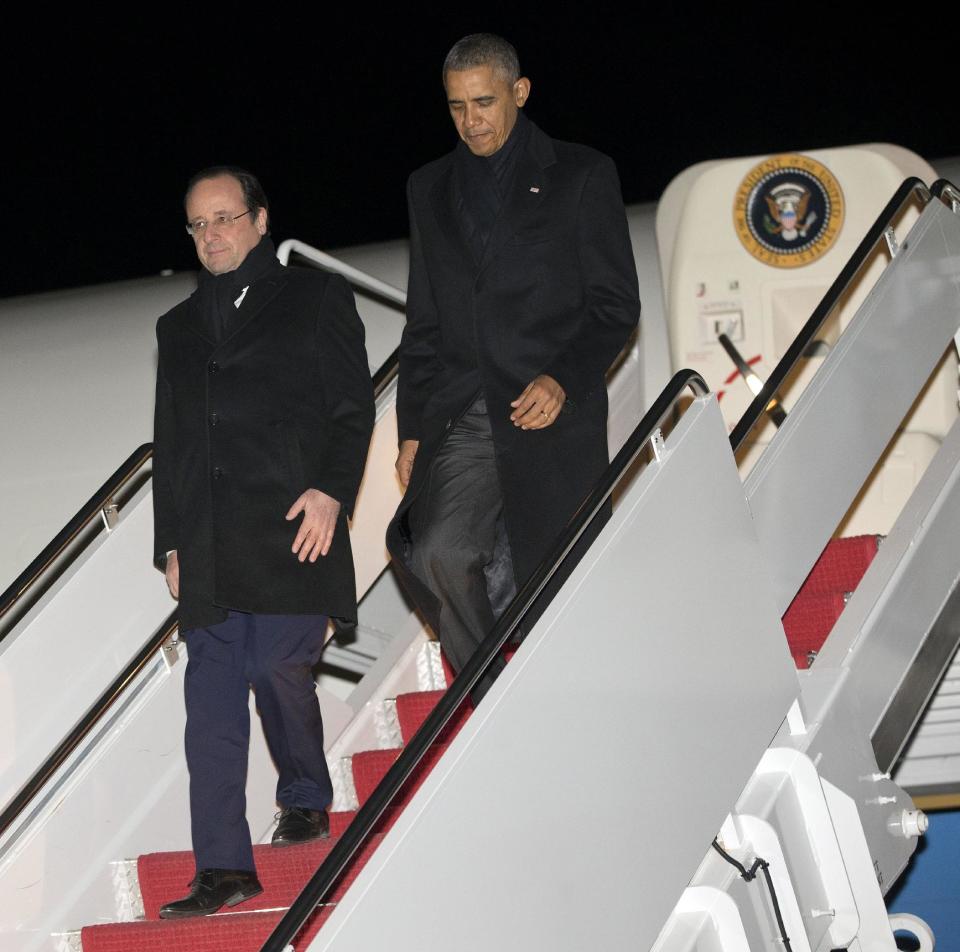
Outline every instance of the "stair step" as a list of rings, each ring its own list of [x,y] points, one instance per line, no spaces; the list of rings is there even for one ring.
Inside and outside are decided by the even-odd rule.
[[[396,716],[399,723],[400,733],[403,745],[408,743],[445,694],[444,689],[435,691],[417,692],[399,695],[395,701]],[[438,737],[438,743],[448,743],[469,717],[472,710],[471,703],[467,699],[452,717]]]
[[[875,555],[882,537],[875,535],[862,535],[831,540],[813,567],[799,592],[809,595],[853,592]]]
[[[113,889],[117,910],[116,921],[122,922],[137,921],[144,917],[143,903],[138,881],[137,862],[134,858],[115,861],[110,864]]]
[[[264,887],[263,893],[244,903],[242,907],[212,916],[190,920],[170,921],[156,919],[160,902],[148,901],[148,921],[89,927],[81,931],[84,952],[118,952],[129,949],[146,950],[164,950],[164,943],[175,943],[173,948],[199,952],[228,948],[232,950],[257,950],[329,852],[335,839],[288,848],[255,847],[258,875]],[[352,860],[328,896],[324,906],[312,917],[294,945],[295,949],[305,948],[335,905],[340,900],[383,839],[383,834],[373,834]],[[182,886],[177,886],[171,895],[176,896],[186,893]],[[158,888],[162,888],[159,879],[152,877]],[[172,864],[167,872],[172,874]]]
[[[81,932],[83,952],[170,952],[174,950],[178,952],[258,952],[282,917],[283,911],[242,913],[238,912],[184,920],[166,920],[86,926]],[[322,906],[313,914],[293,944],[294,950],[305,950],[332,911],[333,906]]]
[[[816,654],[821,648],[841,614],[846,603],[846,596],[840,593],[818,594],[808,594],[802,591],[794,600],[783,617],[783,624],[789,647],[798,668],[805,669],[811,665],[811,653]]]
[[[854,591],[875,556],[882,537],[875,535],[864,535],[830,540],[782,619],[791,653],[798,668],[807,669],[822,646],[843,610],[848,595]]]
[[[258,877],[264,887],[264,892],[243,904],[243,912],[288,906],[299,890],[323,860],[356,814],[350,813],[330,813],[331,833],[328,839],[315,841],[299,846],[276,848],[269,845],[254,845],[254,855]],[[186,896],[195,871],[193,853],[188,851],[143,854],[136,865],[146,920],[157,920],[160,906],[167,902]]]
[[[439,641],[429,641],[423,645],[416,658],[417,683],[418,689],[424,691],[444,688],[450,683],[447,677]]]
[[[84,952],[126,952],[132,948],[146,952],[168,952],[171,948],[188,952],[212,952],[223,949],[257,952],[292,902],[356,814],[350,811],[331,812],[331,838],[281,850],[267,845],[254,846],[255,861],[264,892],[233,910],[190,920],[159,920],[160,905],[186,895],[195,869],[190,851],[146,854],[138,860],[137,869],[146,920],[89,926],[79,932]],[[473,710],[466,700],[406,783],[400,796],[381,819],[377,830],[350,863],[331,892],[326,903],[315,912],[293,945],[295,950],[306,949],[338,901],[381,842],[385,832],[408,804]],[[403,742],[407,743],[443,695],[439,682],[451,683],[455,675],[436,644],[424,655],[419,676],[435,689],[403,695],[395,699],[396,721]],[[366,801],[400,754],[402,748],[366,751],[354,755],[349,769],[360,805]]]
[[[364,751],[353,756],[354,781],[360,805],[364,804],[402,752],[401,747],[393,750],[384,750]],[[428,750],[407,782],[399,796],[390,809],[391,814],[400,812],[425,779],[447,748],[447,744],[434,744]]]

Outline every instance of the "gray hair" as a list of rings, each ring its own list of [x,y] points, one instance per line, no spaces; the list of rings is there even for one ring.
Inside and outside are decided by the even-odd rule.
[[[443,80],[445,84],[448,72],[468,70],[483,66],[491,66],[498,75],[512,85],[520,78],[521,74],[517,51],[508,41],[499,36],[488,33],[478,33],[462,37],[448,52],[443,65]]]

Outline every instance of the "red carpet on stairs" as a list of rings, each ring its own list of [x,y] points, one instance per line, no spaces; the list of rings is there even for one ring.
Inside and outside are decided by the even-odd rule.
[[[845,603],[845,597],[842,593],[798,595],[782,618],[790,649],[798,668],[809,668],[810,653],[819,651],[843,610]]]
[[[237,908],[209,917],[176,921],[158,920],[159,908],[163,903],[186,895],[195,869],[190,851],[146,854],[138,859],[138,876],[145,909],[145,921],[85,927],[80,934],[84,952],[168,952],[172,949],[188,952],[216,952],[227,949],[243,952],[257,952],[279,920],[354,817],[355,813],[331,813],[330,838],[298,847],[274,848],[268,845],[254,846],[257,873],[265,891]],[[299,950],[307,946],[379,844],[384,834],[419,788],[473,710],[468,700],[451,720],[409,779],[399,797],[381,819],[375,832],[351,862],[328,897],[329,904],[318,909],[293,945]],[[354,781],[360,804],[365,802],[400,754],[400,749],[365,751],[352,757]],[[443,696],[443,690],[401,695],[396,702],[404,743],[408,741]],[[446,677],[454,677],[444,658]]]
[[[844,608],[846,595],[854,591],[877,552],[880,536],[866,535],[830,540],[782,619],[791,653],[798,668],[805,669],[809,667],[812,659],[821,648]]]
[[[848,593],[854,591],[878,549],[880,537],[875,535],[864,535],[831,540],[811,570],[798,594],[817,594]]]
[[[86,927],[81,931],[81,941],[84,952],[227,952],[258,952],[282,917],[284,911],[223,914],[190,920],[123,923]],[[294,943],[294,950],[305,950],[332,911],[331,905],[319,908],[311,917]]]
[[[407,744],[443,696],[446,691],[417,692],[399,695],[396,700],[396,707],[403,743]],[[468,698],[461,706],[437,738],[438,743],[448,743],[466,721],[473,709]]]
[[[354,781],[359,803],[363,805],[401,753],[399,749],[367,751],[353,756],[354,772]],[[426,779],[435,764],[446,751],[447,744],[436,744],[431,746],[395,800],[382,816],[376,829],[381,832],[386,832],[406,806]]]
[[[279,849],[266,845],[254,845],[255,864],[264,892],[243,904],[243,912],[264,909],[274,909],[289,904],[329,852],[333,844],[354,817],[355,813],[331,813],[331,838],[299,846]],[[194,873],[193,854],[188,851],[145,854],[138,859],[138,874],[146,919],[157,919],[160,905],[186,894]]]
[[[157,918],[160,905],[186,894],[195,870],[190,852],[146,854],[137,861],[146,921],[87,927],[82,932],[83,952],[172,952],[216,952],[227,949],[237,952],[257,952],[283,914],[354,817],[354,813],[332,813],[330,839],[298,847],[276,849],[267,845],[255,847],[257,870],[265,892],[232,911],[205,918],[164,922]],[[782,620],[790,648],[798,667],[807,668],[809,656],[819,650],[844,607],[844,594],[854,590],[877,550],[878,538],[870,535],[830,541]],[[385,832],[414,795],[473,710],[468,700],[463,704],[412,775],[398,799],[383,815],[373,836],[347,868],[327,900],[335,905],[382,840]],[[363,751],[352,757],[353,780],[360,805],[364,804],[400,753],[400,749]],[[444,694],[443,690],[400,695],[395,702],[403,743],[408,742]],[[293,946],[304,950],[333,910],[333,904],[318,908]],[[444,657],[443,664],[449,685],[454,675]],[[516,648],[504,653],[509,660]]]

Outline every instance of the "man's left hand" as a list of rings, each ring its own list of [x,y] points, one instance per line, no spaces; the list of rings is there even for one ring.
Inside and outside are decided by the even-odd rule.
[[[316,489],[307,489],[296,501],[286,515],[286,520],[293,520],[301,511],[304,515],[291,550],[302,564],[307,558],[312,564],[320,556],[326,556],[330,549],[341,505],[338,501]]]
[[[552,425],[561,411],[566,399],[565,391],[555,379],[548,375],[542,374],[531,381],[517,399],[510,404],[514,409],[510,417],[514,425],[526,430],[542,429]]]

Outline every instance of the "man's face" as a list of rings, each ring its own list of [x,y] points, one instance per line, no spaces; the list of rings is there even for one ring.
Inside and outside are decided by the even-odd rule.
[[[223,274],[237,269],[266,232],[266,210],[260,207],[255,214],[244,214],[247,210],[241,185],[233,176],[224,175],[199,181],[189,193],[186,204],[187,222],[192,224],[202,221],[209,224],[194,235],[197,254],[204,267],[213,274]],[[223,216],[230,221],[225,225],[214,224]]]
[[[449,71],[444,78],[449,109],[458,133],[474,155],[490,156],[499,150],[505,143],[516,122],[518,110],[527,99],[530,89],[530,80],[522,78],[512,85],[489,65],[461,71]]]

